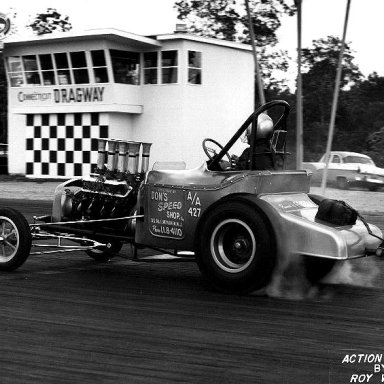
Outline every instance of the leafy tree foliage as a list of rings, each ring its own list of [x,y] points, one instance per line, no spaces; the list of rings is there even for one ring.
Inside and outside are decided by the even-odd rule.
[[[383,126],[380,130],[373,133],[368,137],[367,142],[367,151],[365,151],[366,154],[372,157],[372,158],[375,162],[377,166],[384,167],[384,155],[383,151],[384,145],[384,128]]]
[[[380,77],[377,73],[373,73],[364,80],[347,92],[343,92],[341,99],[341,106],[339,126],[339,133],[336,145],[340,147],[346,144],[354,151],[367,153],[380,165],[384,167],[383,141],[384,113],[384,77]]]
[[[72,26],[69,20],[69,16],[62,16],[56,9],[52,8],[48,8],[46,12],[40,13],[36,15],[34,19],[27,27],[32,29],[37,35],[41,35],[54,32],[65,32],[71,30]]]
[[[303,74],[302,78],[303,88],[303,108],[305,160],[313,161],[320,153],[324,152],[326,146],[335,82],[337,68],[341,43],[340,39],[332,36],[326,38],[313,41],[313,47],[302,49]],[[353,63],[354,58],[350,46],[346,43],[342,65],[341,88],[345,90],[359,83],[362,77],[357,65]],[[336,128],[339,128],[340,118],[344,107],[339,101],[338,113],[336,120]]]
[[[214,37],[231,41],[237,41],[247,43],[251,42],[248,32],[248,20],[243,1],[227,0],[181,0],[175,2],[175,7],[178,12],[178,18],[186,23],[190,32],[204,36],[210,37]],[[295,8],[286,4],[285,0],[251,0],[250,5],[251,15],[258,46],[275,45],[277,42],[276,31],[281,24],[280,17],[284,14],[294,15]]]
[[[205,0],[181,0],[175,2],[175,7],[178,13],[178,18],[186,23],[188,30],[192,33],[207,37],[211,37],[244,43],[250,43],[248,19],[245,8],[244,1],[226,0],[217,0],[213,1]],[[276,87],[278,82],[273,76],[273,72],[277,69],[282,71],[286,71],[288,67],[288,56],[286,51],[271,51],[271,47],[275,46],[277,42],[276,31],[281,24],[280,19],[283,15],[293,15],[295,11],[294,5],[290,6],[286,0],[251,0],[250,5],[251,17],[254,30],[260,58],[260,68],[263,76],[263,80],[266,85],[270,87]]]

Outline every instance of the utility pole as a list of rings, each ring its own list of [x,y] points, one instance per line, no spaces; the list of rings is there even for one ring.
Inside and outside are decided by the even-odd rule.
[[[334,126],[337,108],[338,99],[340,84],[343,57],[344,53],[345,45],[346,33],[348,22],[349,12],[351,0],[347,0],[347,4],[344,24],[342,40],[338,63],[334,92],[331,114],[329,130],[327,143],[326,150],[326,162],[324,171],[322,179],[321,190],[324,195],[326,186],[328,169],[329,167],[330,154],[334,132]]]
[[[301,62],[301,10],[302,0],[295,0],[295,5],[297,9],[297,68],[298,72],[297,77],[297,88],[296,92],[297,100],[297,106],[296,129],[296,169],[301,169],[303,161],[303,118],[302,95],[302,85]]]
[[[264,88],[262,79],[258,62],[255,38],[251,15],[249,5],[249,1],[245,0],[245,3],[248,20],[250,37],[251,39],[252,48],[254,61],[254,67],[255,77],[257,81],[257,89],[260,103],[263,105],[266,102],[264,92]]]

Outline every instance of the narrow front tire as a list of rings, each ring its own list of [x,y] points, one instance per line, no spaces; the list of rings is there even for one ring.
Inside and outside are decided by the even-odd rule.
[[[29,255],[32,242],[32,238],[29,225],[24,216],[19,211],[9,208],[0,208],[0,270],[7,271],[11,271],[20,267],[25,261]]]

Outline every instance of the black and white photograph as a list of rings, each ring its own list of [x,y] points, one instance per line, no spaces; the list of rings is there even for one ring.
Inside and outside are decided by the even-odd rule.
[[[108,3],[98,0],[2,0],[0,4],[0,309],[0,384],[180,384],[310,384],[384,383],[384,72],[384,52],[379,41],[384,32],[384,2],[377,0],[112,0]]]

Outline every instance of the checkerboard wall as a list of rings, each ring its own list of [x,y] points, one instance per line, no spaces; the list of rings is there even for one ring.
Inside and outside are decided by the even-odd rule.
[[[26,176],[54,178],[57,177],[69,177],[85,176],[95,169],[97,161],[98,138],[108,138],[109,130],[107,115],[96,113],[77,113],[73,114],[30,114],[26,116]]]

